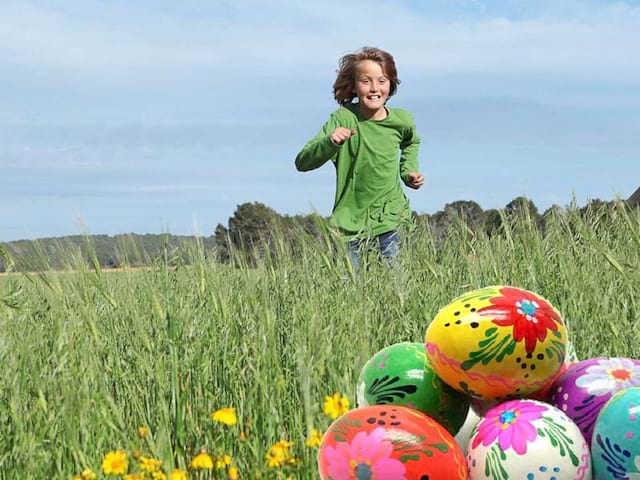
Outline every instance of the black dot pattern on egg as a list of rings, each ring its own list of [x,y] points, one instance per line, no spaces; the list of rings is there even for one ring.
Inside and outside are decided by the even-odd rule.
[[[386,426],[387,424],[393,426],[398,426],[402,424],[402,422],[398,420],[394,412],[397,412],[397,409],[391,409],[390,411],[384,410],[379,412],[378,416],[372,416],[367,418],[366,422],[372,425],[376,424],[380,426]]]
[[[477,311],[477,307],[474,307],[472,303],[464,303],[463,307],[453,312],[453,316],[456,317],[460,317],[465,315],[469,313],[473,313]],[[480,323],[476,321],[473,321],[468,324],[471,328],[475,329],[479,327]],[[456,325],[461,325],[462,321],[458,318],[454,323]],[[451,327],[451,322],[444,323],[444,327]]]
[[[522,370],[526,370],[527,369],[531,371],[535,371],[538,366],[538,362],[544,361],[545,357],[544,353],[538,353],[532,352],[525,355],[526,362],[523,362],[523,360],[520,356],[516,358],[516,363],[519,364]],[[528,373],[524,378],[528,378]]]

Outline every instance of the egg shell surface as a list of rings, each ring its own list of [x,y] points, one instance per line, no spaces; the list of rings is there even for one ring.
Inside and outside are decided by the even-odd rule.
[[[427,358],[425,345],[421,343],[403,342],[386,347],[374,355],[364,366],[359,376],[357,394],[358,406],[381,405],[400,405],[416,409],[428,415],[444,426],[452,435],[456,434],[465,421],[469,407],[469,398],[450,387],[436,375]]]
[[[608,400],[616,393],[625,389],[640,386],[640,361],[622,357],[600,357],[580,361],[570,366],[564,374],[559,377],[552,387],[550,393],[550,402],[563,411],[576,423],[583,433],[587,441],[591,443],[594,425],[598,415]]]
[[[640,386],[617,392],[605,405],[598,416],[594,428],[592,444],[592,456],[594,476],[598,480],[621,479],[630,479],[640,480]]]
[[[379,479],[390,480],[461,480],[469,477],[463,452],[445,428],[423,413],[406,407],[389,405],[375,405],[351,410],[334,422],[325,433],[318,454],[318,466],[321,479],[326,480]]]
[[[427,356],[437,375],[454,388],[472,397],[485,400],[496,399],[500,401],[528,395],[546,386],[559,371],[565,359],[567,344],[567,332],[561,316],[549,302],[533,292],[509,286],[493,286],[471,292],[459,297],[439,311],[427,329],[426,338]]]
[[[562,412],[551,405],[537,401],[524,399],[505,402],[491,409],[480,422],[473,433],[468,446],[467,457],[471,480],[489,479],[496,480],[522,479],[527,480],[587,480],[592,479],[589,447],[577,426]]]

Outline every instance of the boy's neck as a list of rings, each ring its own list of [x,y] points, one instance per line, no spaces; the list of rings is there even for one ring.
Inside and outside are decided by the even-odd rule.
[[[362,116],[365,120],[381,120],[385,119],[388,115],[388,111],[384,105],[379,109],[374,111],[365,108],[358,102],[358,107],[360,112]]]

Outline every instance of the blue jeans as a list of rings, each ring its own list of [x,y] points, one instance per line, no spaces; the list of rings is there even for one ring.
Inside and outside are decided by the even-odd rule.
[[[364,240],[354,240],[348,242],[348,253],[354,270],[359,270],[363,250],[370,246],[373,242],[377,242],[378,251],[380,255],[384,260],[387,266],[395,268],[399,266],[397,258],[400,247],[400,239],[397,231],[393,230],[379,235],[373,238]]]

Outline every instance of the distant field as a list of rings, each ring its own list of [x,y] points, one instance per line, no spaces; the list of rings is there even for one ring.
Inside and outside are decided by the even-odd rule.
[[[47,272],[2,276],[0,286],[0,478],[68,479],[88,468],[99,473],[104,454],[120,448],[128,453],[130,468],[137,463],[131,456],[134,451],[163,460],[163,469],[185,468],[203,447],[213,456],[228,454],[243,478],[316,478],[316,449],[303,444],[312,428],[325,430],[330,421],[321,411],[325,395],[341,391],[355,404],[355,382],[362,365],[380,348],[401,341],[422,341],[427,326],[439,308],[469,289],[504,283],[533,290],[550,300],[566,318],[579,358],[603,355],[640,356],[640,218],[624,211],[585,220],[576,215],[552,218],[544,236],[526,220],[516,221],[490,240],[485,234],[474,234],[461,223],[452,228],[445,243],[437,248],[427,232],[417,229],[402,252],[402,273],[391,272],[374,263],[358,277],[351,277],[344,258],[334,259],[321,245],[309,242],[295,259],[284,255],[277,262],[268,260],[254,268],[222,265],[206,260],[195,243],[187,255],[192,266],[169,269],[161,262],[144,271],[128,271],[108,274],[78,265],[75,274]],[[281,469],[268,468],[265,456],[270,446],[282,439],[293,441],[291,452],[301,463]],[[209,414],[222,407],[236,407],[239,424],[228,426],[213,422]],[[219,477],[191,473],[190,478],[226,478],[226,467],[216,471]],[[136,434],[141,425],[150,430],[143,439]]]

